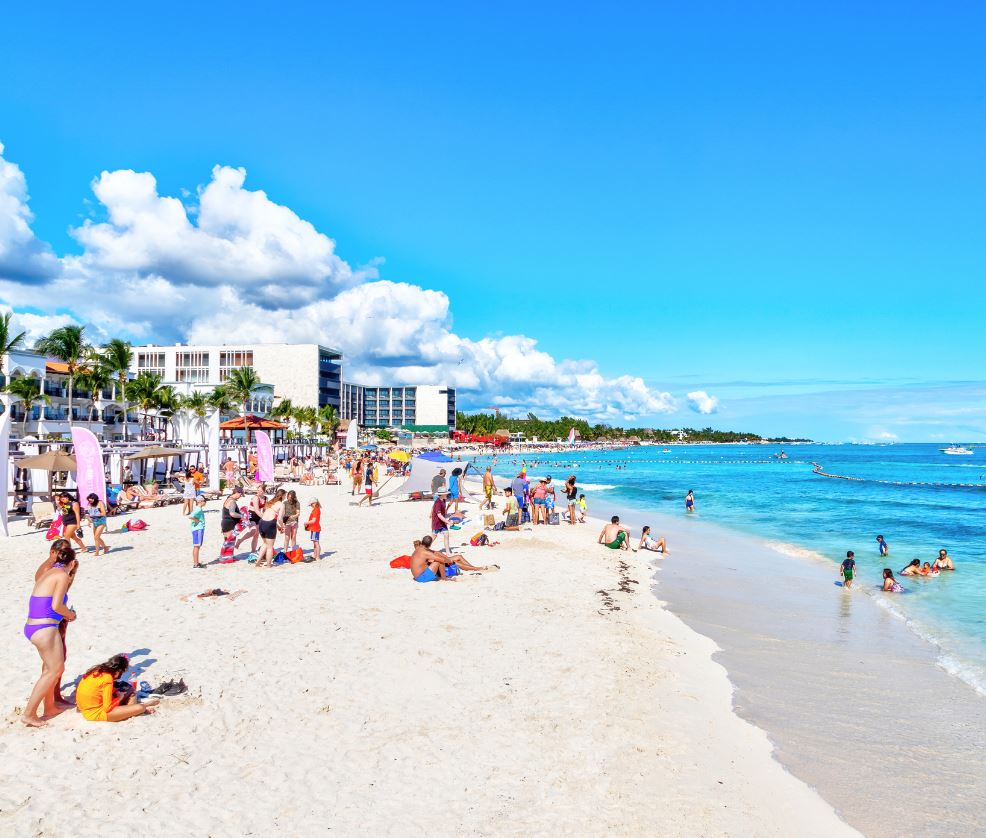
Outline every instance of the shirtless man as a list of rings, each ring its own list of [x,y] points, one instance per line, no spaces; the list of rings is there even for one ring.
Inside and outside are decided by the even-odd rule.
[[[494,509],[493,499],[493,495],[495,491],[495,485],[490,466],[487,466],[483,476],[483,486],[485,501],[485,508]]]
[[[433,542],[431,535],[425,535],[415,546],[411,556],[411,571],[414,581],[422,583],[438,581],[454,577],[459,570],[474,571],[485,571],[489,568],[474,566],[461,556],[448,556],[430,549]],[[448,570],[450,565],[454,565],[456,570],[450,574]]]
[[[933,565],[934,569],[954,571],[955,569],[953,561],[948,555],[946,549],[941,549],[938,556]]]
[[[598,543],[613,549],[629,550],[630,533],[628,529],[620,524],[620,520],[618,516],[612,516],[610,524],[605,525],[598,539]]]

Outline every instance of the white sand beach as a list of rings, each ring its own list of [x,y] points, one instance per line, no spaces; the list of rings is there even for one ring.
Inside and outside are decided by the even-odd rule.
[[[192,570],[188,524],[177,506],[140,512],[148,530],[118,534],[122,516],[111,520],[109,557],[84,557],[71,597],[79,619],[69,627],[66,683],[116,652],[130,652],[137,679],[156,683],[180,674],[190,686],[188,695],[165,700],[156,714],[117,724],[85,722],[75,710],[55,718],[42,730],[26,730],[17,719],[40,668],[38,654],[21,633],[34,571],[48,550],[44,537],[17,521],[0,547],[4,653],[0,666],[0,702],[6,722],[0,733],[4,781],[0,786],[0,832],[7,835],[78,836],[124,831],[189,835],[739,835],[855,835],[814,791],[780,768],[764,733],[733,713],[727,672],[711,659],[714,643],[689,629],[649,594],[650,568],[643,554],[616,553],[595,545],[598,523],[497,534],[498,548],[464,548],[474,564],[498,563],[502,570],[423,586],[387,563],[428,530],[430,504],[389,502],[371,509],[353,507],[342,487],[299,488],[299,497],[319,496],[324,504],[322,562],[258,570],[244,562]],[[203,559],[213,560],[219,549],[218,502],[211,502]],[[209,599],[183,598],[215,586],[241,595]],[[454,534],[457,545],[481,527],[473,524]]]

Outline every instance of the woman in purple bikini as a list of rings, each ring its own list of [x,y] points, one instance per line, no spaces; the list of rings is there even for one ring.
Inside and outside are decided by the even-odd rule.
[[[58,690],[65,663],[65,648],[60,628],[63,621],[75,621],[75,611],[67,606],[67,593],[78,565],[74,550],[67,544],[58,549],[51,567],[41,573],[36,580],[29,603],[28,617],[24,627],[24,636],[36,647],[42,660],[42,674],[34,687],[21,718],[22,723],[31,727],[41,727],[59,708],[60,698]],[[38,711],[43,702],[46,716],[38,717]]]

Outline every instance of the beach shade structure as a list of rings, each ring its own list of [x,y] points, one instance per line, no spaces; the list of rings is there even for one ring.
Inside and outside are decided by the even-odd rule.
[[[52,485],[51,474],[55,472],[75,472],[77,468],[76,458],[60,449],[46,451],[41,454],[25,457],[14,461],[16,468],[45,471],[49,473],[48,484],[49,498],[53,500],[54,492]]]
[[[414,458],[432,462],[441,463],[449,463],[453,462],[452,458],[438,451],[432,451],[417,456]]]
[[[14,462],[18,468],[43,470],[50,472],[75,472],[77,467],[76,459],[64,451],[60,450],[50,450],[44,453],[19,459]]]
[[[181,449],[167,448],[160,446],[150,446],[126,457],[127,461],[134,461],[152,459],[157,459],[174,456],[180,456],[185,452]]]
[[[443,468],[450,473],[447,463],[430,459],[423,455],[412,457],[411,462],[411,473],[403,483],[395,489],[386,493],[387,495],[394,494],[406,495],[416,492],[431,493],[431,480]],[[467,461],[457,462],[455,466],[463,469],[463,477],[468,471],[470,465]]]
[[[390,452],[388,456],[392,460],[404,463],[408,462],[412,459],[411,454],[403,450],[396,450]]]

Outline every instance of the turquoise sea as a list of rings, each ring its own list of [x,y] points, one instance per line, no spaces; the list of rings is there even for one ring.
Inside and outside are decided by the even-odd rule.
[[[856,551],[858,586],[906,623],[918,635],[938,646],[941,666],[986,694],[986,540],[982,537],[986,515],[986,447],[975,449],[972,456],[945,455],[932,444],[810,445],[783,447],[789,459],[776,458],[783,446],[671,446],[669,452],[651,445],[616,451],[582,451],[526,456],[530,474],[551,476],[560,483],[575,473],[594,517],[605,517],[625,510],[636,521],[646,523],[647,511],[684,516],[684,495],[690,488],[696,493],[696,518],[757,536],[791,558],[820,556],[832,562],[833,582],[847,549]],[[926,578],[900,577],[898,572],[913,558],[933,562],[940,547],[948,549],[957,571]],[[883,567],[891,567],[906,590],[902,595],[886,595],[879,590]],[[515,476],[521,455],[500,456],[493,471],[502,477]],[[875,535],[883,534],[891,547],[889,559],[880,558]],[[813,463],[819,463],[827,473],[859,478],[855,480],[834,479],[813,473]],[[489,458],[476,461],[484,468]]]

